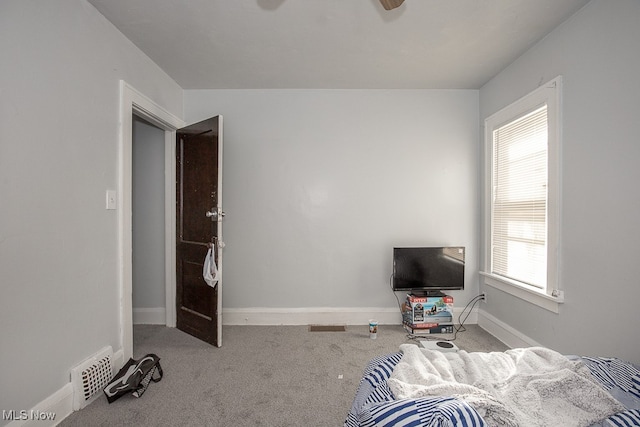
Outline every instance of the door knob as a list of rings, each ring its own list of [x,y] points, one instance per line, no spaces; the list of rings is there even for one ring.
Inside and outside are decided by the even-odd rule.
[[[225,214],[219,207],[215,207],[205,213],[206,217],[211,218],[212,218],[212,221],[221,221]]]

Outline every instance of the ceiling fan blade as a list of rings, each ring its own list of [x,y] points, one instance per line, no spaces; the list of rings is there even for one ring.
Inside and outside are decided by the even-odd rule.
[[[380,2],[386,11],[387,10],[391,10],[400,6],[405,1],[403,0],[380,0]]]

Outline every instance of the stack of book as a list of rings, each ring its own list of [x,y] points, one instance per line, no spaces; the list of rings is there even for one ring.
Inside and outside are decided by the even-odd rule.
[[[440,334],[450,334],[454,332],[453,317],[453,297],[446,295],[438,297],[417,296],[409,293],[402,307],[403,323],[406,330],[413,335]]]

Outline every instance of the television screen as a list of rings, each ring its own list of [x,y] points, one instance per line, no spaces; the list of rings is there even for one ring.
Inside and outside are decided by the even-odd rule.
[[[437,294],[443,290],[464,290],[465,247],[406,247],[404,248],[394,248],[393,255],[393,277],[392,286],[394,291],[409,291],[414,293]]]

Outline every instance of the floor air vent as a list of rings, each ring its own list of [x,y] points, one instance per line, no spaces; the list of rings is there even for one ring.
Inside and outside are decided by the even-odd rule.
[[[99,351],[99,352],[71,370],[71,377],[74,393],[74,400],[73,409],[77,411],[88,405],[99,394],[112,378],[113,374],[113,352],[112,347],[108,346]]]
[[[342,325],[309,325],[309,332],[342,332],[346,331],[346,326]]]

